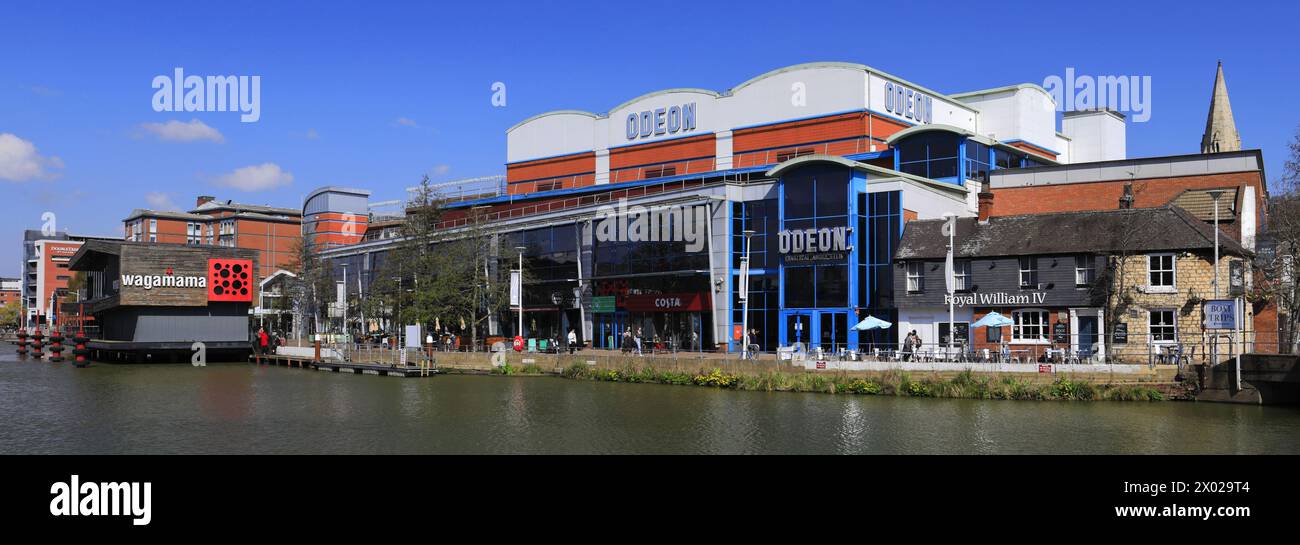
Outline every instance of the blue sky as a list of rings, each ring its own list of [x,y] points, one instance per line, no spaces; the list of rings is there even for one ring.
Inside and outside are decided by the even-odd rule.
[[[941,92],[952,93],[1024,82],[1038,83],[1073,66],[1080,74],[1152,76],[1152,120],[1128,125],[1129,157],[1198,152],[1216,60],[1223,59],[1238,127],[1245,147],[1263,149],[1270,179],[1280,174],[1286,146],[1300,123],[1300,63],[1295,59],[1294,28],[1300,9],[1288,4],[1091,2],[1084,5],[1048,2],[927,3],[887,2],[612,3],[560,4],[491,2],[378,5],[374,2],[132,2],[119,8],[97,3],[24,2],[7,5],[0,18],[0,149],[16,149],[26,160],[0,182],[10,212],[1,216],[0,276],[19,273],[21,229],[39,228],[43,211],[55,212],[60,230],[116,235],[131,209],[171,204],[186,210],[200,193],[244,202],[298,207],[307,191],[324,184],[371,188],[375,200],[396,199],[427,172],[437,181],[504,172],[505,128],[537,112],[570,108],[601,112],[642,93],[669,87],[728,88],[768,70],[802,62],[836,60],[864,63]],[[242,124],[236,112],[154,112],[152,79],[177,67],[196,75],[261,75],[261,120]],[[186,141],[166,140],[146,127],[196,119],[221,135]],[[270,187],[252,191],[220,185],[239,169],[269,164],[260,170]],[[492,108],[490,86],[498,80],[507,85],[507,107]]]

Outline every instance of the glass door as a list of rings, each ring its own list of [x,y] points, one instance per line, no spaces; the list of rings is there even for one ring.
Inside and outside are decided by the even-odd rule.
[[[836,353],[841,349],[847,348],[848,342],[848,332],[847,313],[843,312],[820,312],[819,345],[826,353]]]
[[[813,321],[811,313],[788,313],[785,318],[785,338],[782,340],[784,345],[789,346],[799,343],[803,343],[806,347],[814,341]]]

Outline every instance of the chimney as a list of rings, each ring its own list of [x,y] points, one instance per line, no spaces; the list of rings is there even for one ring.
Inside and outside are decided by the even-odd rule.
[[[990,191],[982,191],[977,195],[978,201],[978,222],[982,224],[988,222],[993,206],[994,194]]]
[[[1134,199],[1132,183],[1128,181],[1123,188],[1123,193],[1119,200],[1119,209],[1132,209]]]
[[[197,197],[196,207],[204,205],[204,204],[215,200],[215,196],[201,195]]]

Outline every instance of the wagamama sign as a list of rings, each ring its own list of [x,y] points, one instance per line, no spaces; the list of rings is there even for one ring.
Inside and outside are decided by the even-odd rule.
[[[125,287],[141,287],[146,290],[150,290],[156,287],[193,288],[207,288],[207,279],[203,276],[173,275],[170,267],[164,275],[135,275],[125,274],[121,275],[121,285]]]
[[[618,207],[605,205],[598,208],[595,223],[595,237],[597,241],[648,242],[669,241],[686,243],[685,251],[692,253],[700,251],[704,248],[708,217],[706,206],[699,205],[628,206],[625,199],[620,199]]]

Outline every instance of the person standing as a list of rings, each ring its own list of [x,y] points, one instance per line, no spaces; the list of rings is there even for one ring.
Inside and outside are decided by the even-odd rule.
[[[632,351],[633,343],[631,326],[625,328],[625,330],[622,335],[620,348],[622,353],[629,353]]]
[[[264,355],[268,353],[268,349],[269,343],[268,336],[264,328],[259,327],[258,334],[258,341],[259,353]]]
[[[911,361],[914,347],[915,331],[910,331],[902,342],[902,361]]]
[[[567,336],[567,341],[569,353],[570,355],[574,354],[575,346],[578,343],[575,329],[571,328]]]
[[[634,338],[636,350],[636,354],[639,356],[643,355],[642,348],[642,329],[638,326],[635,333]]]

